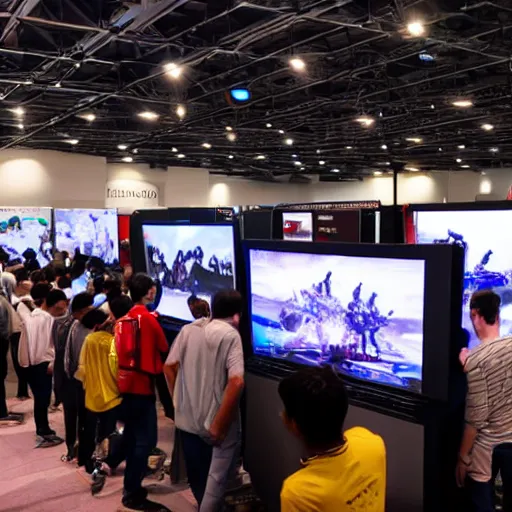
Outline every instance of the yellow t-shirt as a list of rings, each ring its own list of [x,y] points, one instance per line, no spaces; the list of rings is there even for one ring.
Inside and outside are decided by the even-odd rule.
[[[118,367],[113,335],[103,331],[99,331],[88,335],[81,350],[79,364],[75,377],[81,381],[85,390],[85,405],[87,409],[96,412],[105,412],[119,405],[122,401],[117,384],[117,377]]]
[[[385,446],[381,437],[361,427],[355,427],[345,432],[345,444],[341,447],[321,456],[308,459],[304,467],[285,480],[281,494],[281,512],[385,512],[386,466]]]

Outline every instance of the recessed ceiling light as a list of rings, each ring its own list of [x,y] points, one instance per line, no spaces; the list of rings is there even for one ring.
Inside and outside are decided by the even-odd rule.
[[[443,150],[440,146],[438,149],[439,152],[442,152]]]
[[[164,67],[166,74],[170,76],[171,78],[176,79],[180,77],[182,73],[182,68],[176,64],[174,63],[168,63],[164,65]]]
[[[409,23],[408,22],[407,29],[408,31],[411,36],[415,37],[419,37],[423,36],[425,32],[425,28],[423,24],[419,21],[413,21]]]
[[[375,122],[376,121],[372,118],[368,116],[362,116],[358,118],[357,117],[356,122],[357,122],[363,126],[365,127],[369,127],[373,125]]]
[[[123,157],[122,160],[124,162],[129,163],[133,162],[133,158],[130,156],[125,156],[127,157]]]
[[[345,149],[349,150],[353,149],[353,146],[345,146]]]
[[[299,170],[304,171],[305,169],[305,167],[301,167],[301,169]]]
[[[405,169],[403,170],[406,170],[412,172],[419,172],[419,169],[415,167],[411,166],[407,166],[403,168]]]
[[[470,165],[466,164],[462,165],[460,167],[465,169],[470,168]]]
[[[285,144],[290,146],[293,145],[294,141],[292,138],[288,138],[284,140],[284,142]]]
[[[319,150],[318,148],[316,151],[317,154],[320,154],[321,152],[320,148]]]
[[[325,165],[325,161],[321,160],[319,161],[319,165]]]
[[[461,149],[465,149],[466,146],[464,145],[458,145],[458,149],[463,150]]]
[[[131,151],[135,154],[138,154],[139,150],[136,148]]]
[[[268,128],[272,128],[272,124],[270,123],[266,123],[266,127]]]
[[[230,159],[234,159],[234,156],[233,155],[229,155],[228,158]]]
[[[485,131],[492,131],[494,129],[494,125],[487,123],[485,123],[481,125],[481,128]]]
[[[470,100],[466,100],[462,99],[460,100],[456,100],[452,102],[452,105],[459,108],[468,108],[473,106],[473,102]]]
[[[338,169],[332,169],[331,172],[334,173],[338,173],[341,171]]]
[[[120,144],[116,147],[120,150],[125,150],[129,147],[128,146],[124,144]]]
[[[81,63],[78,62],[74,64],[75,68],[79,69],[81,67]]]
[[[212,145],[209,143],[206,142],[202,144],[202,147],[206,149],[211,149]]]
[[[90,113],[82,116],[83,119],[89,122],[91,122],[95,121],[97,115]]]
[[[180,159],[181,159],[185,158],[185,155],[181,153],[176,156]]]
[[[382,174],[382,172],[380,171],[374,171],[373,175],[376,176],[381,176]]]
[[[175,147],[172,147],[171,151],[174,153],[177,153],[178,151],[179,150]]]
[[[381,149],[383,150],[387,150],[388,148],[389,147],[385,144],[383,144],[382,146],[381,144]]]
[[[303,164],[299,161],[295,161],[294,163],[296,166],[300,166]]]
[[[457,163],[461,163],[462,161],[462,159],[458,158],[456,160]]]
[[[484,172],[483,170],[481,173],[482,176],[485,176],[486,174],[485,170]]]
[[[138,116],[143,119],[149,121],[154,121],[158,119],[159,117],[160,116],[156,113],[151,111],[143,111],[139,113],[138,112]]]
[[[186,110],[185,106],[181,105],[178,105],[176,109],[176,113],[179,118],[182,119],[184,118],[186,114]]]
[[[419,137],[411,137],[404,139],[409,142],[418,143],[418,144],[423,142],[423,139]]]
[[[225,130],[230,132],[234,129],[230,126],[227,126],[226,125]]]
[[[227,134],[227,139],[231,142],[232,142],[236,141],[237,137],[235,133],[233,132],[231,132]]]
[[[284,134],[285,133],[284,130],[280,129],[278,132],[280,133],[278,134]]]
[[[24,128],[24,125],[20,123],[21,124],[17,124],[17,128],[21,130],[25,129]]]
[[[79,141],[78,139],[65,139],[64,142],[65,142],[72,145],[76,145],[80,142]]]
[[[265,160],[266,158],[266,156],[264,155],[258,155],[254,158],[257,160]]]
[[[61,82],[57,82],[54,86],[56,88],[61,88]]]
[[[499,152],[499,148],[495,147],[492,147],[488,150],[492,153],[497,153]]]
[[[291,59],[290,58],[289,63],[292,69],[296,71],[304,71],[306,67],[306,64],[301,58],[295,57]]]
[[[433,62],[435,59],[434,55],[431,54],[425,51],[422,51],[418,56],[421,61],[426,62]]]
[[[292,154],[292,158],[297,158],[297,154]]]
[[[23,85],[27,85],[28,86],[33,85],[33,81],[29,79],[30,80],[26,80],[23,84]]]
[[[21,107],[17,107],[13,109],[10,109],[10,111],[16,115],[21,117],[22,116],[25,114],[25,110]]]

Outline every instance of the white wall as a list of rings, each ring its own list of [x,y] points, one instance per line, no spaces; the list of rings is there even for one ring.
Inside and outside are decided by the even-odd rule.
[[[124,164],[107,164],[104,158],[77,154],[49,151],[15,149],[0,152],[0,206],[101,207],[105,206],[105,188],[107,181],[116,179],[145,181],[158,187],[161,206],[219,206],[305,202],[362,200],[379,200],[384,204],[392,204],[392,176],[370,178],[361,182],[333,183],[320,183],[315,178],[310,185],[259,182],[208,174],[208,170],[191,168],[170,168],[166,171],[150,169],[148,165]],[[512,184],[512,169],[489,170],[484,175],[472,172],[434,172],[427,175],[410,173],[398,176],[398,202],[402,204],[408,203],[473,201],[478,194],[492,194],[492,198],[505,199],[509,188]]]

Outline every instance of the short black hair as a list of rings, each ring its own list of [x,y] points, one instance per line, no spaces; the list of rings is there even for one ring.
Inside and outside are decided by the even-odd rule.
[[[308,447],[317,448],[329,448],[343,441],[343,427],[348,409],[348,394],[341,378],[330,366],[305,368],[282,380],[279,385],[278,391],[285,408],[286,417],[294,421]]]
[[[108,315],[103,311],[99,309],[94,309],[85,314],[81,321],[81,322],[84,327],[91,330],[95,328],[96,326],[104,324],[108,318]]]
[[[238,314],[241,314],[243,310],[243,299],[240,293],[235,290],[224,290],[217,293],[214,297],[212,303],[212,319],[223,319],[230,318]]]
[[[478,314],[484,318],[486,324],[493,325],[498,321],[501,303],[501,297],[491,290],[481,290],[483,291],[478,291],[473,294],[470,301],[470,310],[476,310]]]
[[[138,273],[133,276],[130,281],[129,285],[130,295],[134,303],[137,303],[141,301],[155,285],[154,280],[148,275],[144,273]]]
[[[37,270],[33,270],[30,274],[30,279],[34,285],[46,281],[46,277],[43,271],[39,269]]]
[[[192,295],[188,297],[187,302],[187,303],[189,307],[200,300],[196,295]]]
[[[59,288],[63,290],[64,289],[71,288],[72,284],[71,279],[67,276],[64,275],[57,278],[57,284]]]
[[[29,279],[29,275],[28,271],[24,268],[18,268],[14,273],[17,283],[18,284],[24,281],[28,281]]]
[[[51,289],[46,298],[46,303],[47,307],[51,307],[55,306],[58,302],[63,301],[68,301],[67,297],[63,291],[59,289]]]
[[[116,320],[126,316],[133,306],[133,302],[131,298],[126,295],[123,295],[116,297],[109,302],[109,307],[113,315]]]
[[[94,297],[90,294],[86,292],[83,292],[76,295],[73,299],[71,303],[71,312],[76,313],[85,309],[89,307],[93,306],[94,301]]]
[[[71,279],[73,280],[78,278],[84,274],[86,270],[86,263],[87,262],[82,259],[75,259],[72,264],[70,273],[71,275]]]
[[[43,275],[45,276],[45,280],[51,283],[55,282],[56,280],[57,275],[55,270],[52,265],[48,265],[42,269]]]
[[[10,258],[9,254],[2,248],[4,247],[0,247],[0,263],[2,263],[7,264]]]
[[[51,286],[46,283],[36,283],[31,289],[30,294],[36,305],[40,306],[47,298],[51,290]]]

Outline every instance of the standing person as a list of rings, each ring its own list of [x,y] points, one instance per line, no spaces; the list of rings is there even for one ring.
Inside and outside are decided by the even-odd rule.
[[[146,306],[154,301],[156,286],[152,278],[143,273],[134,275],[130,281],[130,295],[135,305],[126,316],[138,321],[140,340],[140,360],[154,361],[154,370],[150,374],[119,368],[118,384],[123,394],[122,408],[125,425],[123,435],[126,448],[126,464],[124,482],[123,505],[132,510],[168,511],[163,505],[147,500],[147,492],[141,485],[147,470],[148,457],[157,444],[157,420],[155,386],[155,376],[162,372],[161,354],[169,350],[164,332],[153,314],[149,312]]]
[[[188,477],[192,491],[202,512],[214,512],[221,507],[228,478],[236,465],[240,449],[240,424],[239,401],[244,385],[244,362],[241,338],[238,329],[243,307],[242,297],[236,290],[221,291],[214,296],[212,307],[212,320],[202,318],[184,327],[173,344],[165,366],[166,375],[175,406],[175,423],[181,434]]]
[[[27,369],[27,378],[34,397],[34,418],[36,426],[36,433],[39,439],[36,447],[46,447],[60,444],[64,441],[50,428],[48,418],[48,409],[51,401],[53,365],[55,354],[52,333],[54,318],[65,315],[68,305],[67,298],[61,290],[50,290],[50,285],[41,283],[34,286],[30,291],[36,307],[24,325],[20,341],[19,358],[21,366]]]
[[[512,337],[500,337],[500,297],[492,291],[480,291],[473,294],[470,301],[470,314],[475,333],[482,343],[469,352],[465,361],[464,370],[467,375],[468,390],[466,400],[465,427],[459,453],[456,476],[458,485],[466,487],[471,511],[478,512],[494,512],[494,482],[499,471],[503,481],[503,510],[508,511],[512,510],[512,409],[509,402],[512,394]]]
[[[354,427],[344,432],[343,428],[348,408],[348,397],[342,380],[331,367],[303,368],[280,382],[278,391],[284,405],[283,420],[289,431],[303,443],[307,451],[308,458],[302,461],[302,468],[285,480],[281,494],[281,512],[348,512],[362,509],[366,512],[385,512],[386,460],[385,445],[381,437],[361,427]]]
[[[55,388],[59,390],[59,394],[62,398],[64,409],[65,435],[66,439],[67,452],[61,459],[67,463],[75,458],[75,447],[78,429],[83,427],[85,419],[82,413],[79,417],[79,412],[84,412],[78,408],[79,400],[78,391],[73,379],[69,378],[65,369],[65,357],[69,334],[75,322],[79,322],[92,308],[93,298],[90,294],[84,292],[77,295],[71,302],[71,313],[55,320],[52,334],[55,348],[54,379]]]

